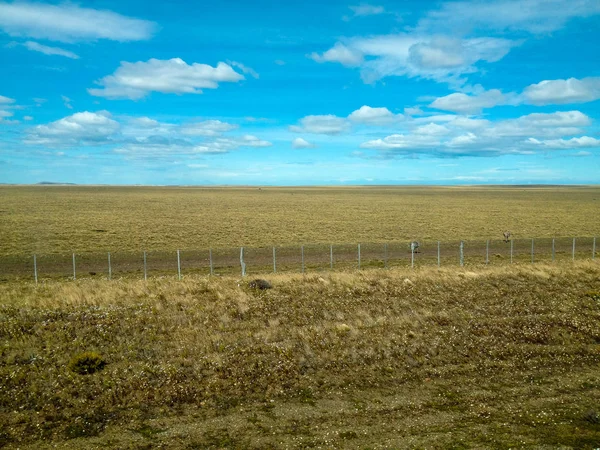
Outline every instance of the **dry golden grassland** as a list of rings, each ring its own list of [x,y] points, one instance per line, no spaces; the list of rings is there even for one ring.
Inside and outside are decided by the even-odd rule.
[[[600,438],[600,266],[590,261],[571,264],[485,268],[472,271],[456,269],[378,270],[349,273],[268,276],[272,290],[253,290],[244,279],[189,276],[180,281],[173,279],[53,282],[41,284],[8,282],[0,285],[0,447],[25,449],[66,448],[81,449],[222,448],[597,448]],[[106,365],[95,373],[82,375],[73,371],[73,357],[82,352],[95,352]]]
[[[511,230],[516,238],[600,235],[600,187],[398,187],[224,188],[31,186],[27,187],[1,186],[0,191],[0,255],[21,255],[99,251],[122,251],[196,249],[245,246],[251,247],[293,245],[313,243],[404,242],[414,239],[427,240],[500,239],[504,230]]]

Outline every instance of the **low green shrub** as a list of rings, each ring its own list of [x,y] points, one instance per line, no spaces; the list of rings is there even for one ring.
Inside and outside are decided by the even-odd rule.
[[[101,355],[95,352],[86,352],[75,355],[70,361],[68,366],[71,371],[81,375],[85,375],[94,373],[101,370],[106,366],[106,362]]]

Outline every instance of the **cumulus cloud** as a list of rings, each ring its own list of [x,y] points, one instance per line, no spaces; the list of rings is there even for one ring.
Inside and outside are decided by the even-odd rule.
[[[524,89],[523,96],[527,102],[536,105],[562,104],[591,102],[600,99],[600,77],[590,77],[579,80],[575,78],[551,80],[544,80],[539,83],[531,85]]]
[[[90,145],[101,145],[109,143],[118,133],[120,129],[120,125],[117,121],[113,120],[111,115],[108,111],[90,112],[86,111],[74,114],[46,125],[38,125],[28,130],[28,135],[24,143],[31,144],[57,146]]]
[[[11,98],[4,96],[0,95],[0,105],[2,105],[11,104],[15,102],[15,100]]]
[[[542,146],[549,148],[556,149],[568,149],[587,148],[600,147],[600,140],[598,139],[587,136],[580,137],[576,137],[569,139],[560,139],[544,140],[540,140],[533,138],[529,138],[526,143]]]
[[[314,52],[309,56],[318,63],[329,62],[337,62],[347,67],[358,66],[363,62],[363,54],[357,49],[348,47],[343,44],[338,42],[330,49],[321,54]]]
[[[600,4],[595,0],[570,0],[567,5],[563,0],[499,0],[494,2],[472,1],[447,1],[441,4],[440,8],[428,12],[424,18],[420,20],[417,29],[428,32],[435,31],[439,33],[450,32],[455,32],[467,33],[477,31],[483,32],[490,31],[521,31],[533,34],[548,33],[562,28],[568,20],[578,17],[589,17],[600,13]]]
[[[96,81],[103,88],[91,88],[87,90],[91,95],[113,99],[130,99],[135,100],[143,98],[151,92],[182,94],[188,93],[195,94],[201,94],[203,89],[216,89],[222,82],[237,82],[244,79],[244,76],[238,73],[228,64],[220,62],[214,67],[204,64],[194,63],[189,65],[179,57],[168,60],[151,59],[146,62],[122,62],[119,68],[113,74]]]
[[[361,4],[356,6],[349,6],[353,13],[355,17],[359,17],[384,14],[386,9],[382,6],[379,6],[367,4]]]
[[[299,138],[295,138],[292,142],[292,146],[294,149],[298,149],[313,148],[316,146],[302,138],[298,137]]]
[[[469,95],[462,93],[455,93],[442,97],[438,98],[431,103],[429,107],[436,109],[463,114],[477,114],[481,113],[483,109],[491,108],[498,105],[511,104],[515,104],[516,100],[514,95],[507,95],[496,89],[492,89],[475,95]]]
[[[486,37],[467,39],[461,39],[445,36],[434,36],[401,33],[368,37],[359,37],[336,43],[333,47],[322,54],[314,53],[310,56],[317,62],[338,62],[346,66],[360,66],[362,80],[370,83],[389,76],[419,77],[441,81],[449,81],[465,74],[477,71],[476,64],[480,62],[495,62],[503,58],[519,42],[501,38]]]
[[[453,120],[446,121],[443,125],[432,122],[426,125],[421,125],[415,120],[405,123],[410,129],[404,133],[398,133],[364,142],[360,148],[375,150],[388,157],[397,155],[401,156],[419,154],[427,154],[442,157],[475,156],[491,156],[511,154],[530,154],[539,151],[599,147],[600,140],[588,136],[578,137],[570,137],[582,133],[583,129],[591,124],[590,118],[579,111],[558,111],[553,113],[533,113],[513,119],[494,121],[483,119],[474,119],[463,116],[455,116]]]
[[[231,124],[217,120],[208,120],[202,122],[192,123],[182,126],[181,131],[183,135],[200,136],[218,136],[225,132],[227,132],[238,128],[238,125]]]
[[[397,121],[402,120],[404,116],[401,114],[394,114],[388,109],[384,107],[372,107],[364,105],[360,108],[352,112],[348,117],[351,121],[371,125],[388,125]]]
[[[51,4],[24,1],[10,3],[0,2],[0,29],[12,36],[19,37],[28,37],[66,42],[86,41],[102,39],[106,39],[124,42],[150,39],[157,29],[157,25],[152,22],[135,18],[127,17],[111,11],[85,8],[73,3],[67,2],[55,5]]]
[[[349,130],[350,127],[346,119],[332,115],[310,115],[300,119],[300,126],[289,126],[290,131],[300,133],[307,132],[305,133],[317,134],[334,135],[342,133]]]

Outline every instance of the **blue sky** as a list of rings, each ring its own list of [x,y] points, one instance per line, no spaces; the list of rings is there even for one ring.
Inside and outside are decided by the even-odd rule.
[[[92,2],[0,2],[0,183],[66,182],[88,184],[306,185],[371,184],[587,184],[600,182],[600,2],[596,0],[558,0],[327,2],[222,1],[218,2],[101,0]]]

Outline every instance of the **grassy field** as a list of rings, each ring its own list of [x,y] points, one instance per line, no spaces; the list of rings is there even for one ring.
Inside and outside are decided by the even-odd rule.
[[[600,235],[600,187],[554,187],[532,188],[510,187],[352,187],[330,188],[199,188],[42,186],[18,187],[0,186],[0,255],[22,255],[95,251],[124,251],[194,249],[245,246],[297,245],[312,243],[405,242],[414,239],[427,240],[500,239],[504,230],[510,229],[516,238]]]
[[[32,283],[1,283],[0,292],[0,447],[25,449],[64,448],[83,449],[220,448],[597,448],[600,440],[600,267],[595,262],[581,262],[565,267],[549,265],[486,268],[471,271],[455,269],[383,270],[348,273],[269,276],[274,289],[258,291],[236,278],[187,277],[183,280],[48,282],[37,287]],[[102,370],[83,376],[73,371],[73,357],[85,351],[96,352],[106,364]]]

